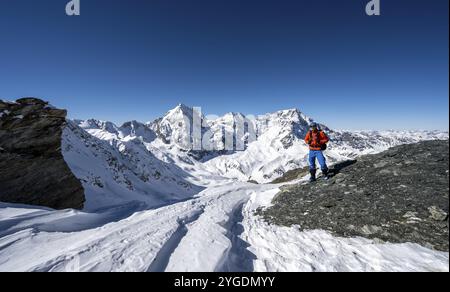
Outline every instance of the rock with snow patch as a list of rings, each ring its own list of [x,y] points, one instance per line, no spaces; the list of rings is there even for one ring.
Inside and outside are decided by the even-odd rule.
[[[391,242],[414,242],[423,246],[445,251],[449,251],[448,230],[449,190],[449,141],[428,141],[415,144],[398,146],[376,155],[361,156],[356,163],[343,168],[330,181],[319,181],[315,184],[286,186],[275,198],[273,206],[262,212],[263,216],[270,222],[286,226],[298,225],[304,230],[323,229],[345,237],[361,236]]]
[[[5,202],[45,206],[57,209],[73,208],[78,209],[82,208],[85,200],[83,187],[80,182],[72,173],[63,158],[61,151],[61,141],[62,131],[66,123],[66,111],[52,107],[42,100],[34,98],[23,98],[13,102],[0,101],[0,109],[3,113],[0,120],[0,201]]]

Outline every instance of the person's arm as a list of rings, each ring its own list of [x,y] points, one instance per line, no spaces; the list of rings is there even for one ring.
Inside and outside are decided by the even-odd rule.
[[[305,138],[305,143],[309,145],[310,145],[312,141],[311,142],[311,137],[310,132],[308,132]]]
[[[329,139],[327,135],[322,131],[320,135],[320,143],[323,144],[327,144],[329,141]]]

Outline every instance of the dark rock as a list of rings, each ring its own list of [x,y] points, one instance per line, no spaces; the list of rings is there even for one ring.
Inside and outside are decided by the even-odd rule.
[[[282,176],[278,178],[271,182],[271,184],[277,184],[292,181],[303,177],[309,173],[309,166],[307,166],[300,169],[297,169],[288,171]]]
[[[45,106],[49,104],[48,103],[40,99],[32,97],[23,97],[25,98],[21,98],[17,100],[16,99],[16,103],[25,105],[29,106],[30,105],[41,105]]]
[[[351,237],[359,236],[396,243],[413,242],[442,251],[449,251],[448,228],[449,190],[449,141],[428,141],[415,144],[398,146],[380,154],[363,156],[354,164],[349,163],[341,168],[330,181],[319,181],[314,184],[286,186],[274,199],[273,206],[261,212],[265,219],[272,223],[287,226],[298,225],[305,230],[319,229],[328,230],[339,236]]]
[[[0,100],[0,201],[4,202],[37,205],[60,209],[70,208],[81,209],[85,201],[84,190],[79,180],[74,176],[64,160],[61,151],[61,138],[63,129],[66,124],[66,111],[50,107],[47,102],[34,98],[22,98],[13,103]]]

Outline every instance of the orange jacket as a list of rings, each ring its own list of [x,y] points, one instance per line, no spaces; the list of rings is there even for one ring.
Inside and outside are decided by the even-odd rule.
[[[309,145],[310,146],[310,150],[322,150],[322,145],[328,144],[329,140],[329,139],[326,134],[322,131],[309,131],[306,136],[305,139],[305,143]]]

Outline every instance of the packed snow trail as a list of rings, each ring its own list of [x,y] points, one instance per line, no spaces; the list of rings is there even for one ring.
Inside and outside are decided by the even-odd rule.
[[[232,232],[242,214],[242,206],[248,201],[250,197],[255,191],[265,187],[246,184],[239,186],[235,185],[230,188],[218,188],[207,191],[209,196],[213,196],[216,200],[213,204],[207,205],[205,209],[205,215],[200,217],[198,220],[187,226],[188,232],[172,255],[168,265],[166,271],[177,272],[187,272],[220,271],[227,270],[227,266],[233,246],[234,241]],[[264,188],[275,188],[267,186]]]
[[[5,204],[0,204],[0,271],[187,271],[191,272],[230,271],[448,271],[449,254],[435,251],[414,244],[400,244],[378,243],[362,238],[338,238],[325,231],[316,230],[303,232],[294,227],[290,228],[269,225],[253,213],[257,208],[269,206],[275,194],[279,192],[279,185],[257,185],[246,183],[232,183],[209,188],[188,200],[150,210],[138,210],[143,207],[138,204],[130,204],[97,213],[86,213],[72,210],[58,211],[43,208]]]
[[[178,227],[178,222],[184,218],[190,218],[200,211],[198,206],[189,202],[179,204],[154,210],[138,212],[126,219],[97,228],[78,232],[67,233],[38,231],[33,228],[26,228],[20,231],[0,239],[0,270],[5,271],[65,271],[69,270],[82,271],[142,271],[146,269],[162,248],[163,243],[170,238]],[[78,217],[74,215],[72,219],[75,225]]]
[[[193,199],[152,210],[137,212],[125,219],[95,228],[70,232],[61,232],[61,225],[71,224],[76,226],[87,217],[92,216],[98,220],[101,215],[74,211],[24,210],[9,205],[2,208],[0,214],[2,221],[12,223],[3,231],[5,235],[0,240],[0,271],[128,271],[200,270],[205,271],[212,271],[222,264],[227,254],[232,247],[227,237],[228,231],[222,223],[229,221],[234,209],[250,198],[250,194],[260,187],[246,183],[237,183],[208,189]],[[55,230],[52,233],[50,226]],[[45,226],[44,230],[39,228]]]

